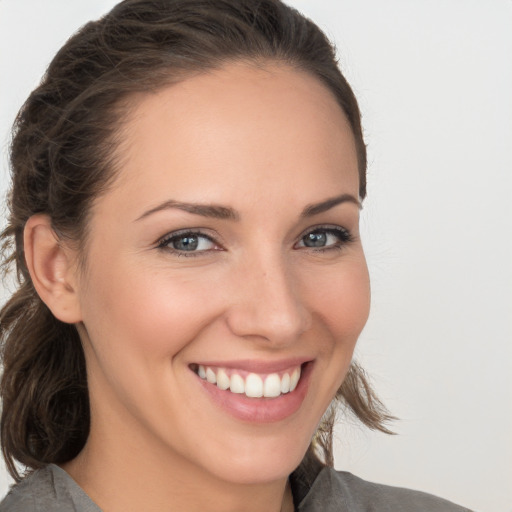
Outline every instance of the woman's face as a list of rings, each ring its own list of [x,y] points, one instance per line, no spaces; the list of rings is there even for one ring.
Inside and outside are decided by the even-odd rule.
[[[330,92],[312,76],[284,66],[270,65],[263,68],[233,63],[217,71],[199,75],[157,93],[139,97],[122,133],[120,174],[112,188],[95,202],[90,223],[85,275],[77,277],[91,400],[92,422],[90,441],[138,460],[164,460],[188,471],[236,482],[263,482],[285,477],[299,464],[322,416],[347,372],[356,341],[367,319],[369,304],[369,281],[359,234],[358,172],[354,140],[348,123]]]

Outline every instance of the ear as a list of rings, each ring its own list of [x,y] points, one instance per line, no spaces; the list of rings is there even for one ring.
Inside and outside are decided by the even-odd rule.
[[[41,299],[48,307],[56,318],[66,323],[76,323],[82,321],[77,283],[76,255],[71,249],[60,241],[52,228],[50,218],[46,215],[38,214],[29,218],[24,228],[24,247],[26,263],[34,286]]]

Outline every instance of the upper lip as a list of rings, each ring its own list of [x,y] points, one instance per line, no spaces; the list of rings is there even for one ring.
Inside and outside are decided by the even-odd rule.
[[[301,357],[297,357],[293,358],[290,358],[272,361],[264,360],[250,359],[222,361],[218,360],[214,361],[198,361],[194,364],[205,366],[222,368],[237,369],[253,373],[267,374],[280,372],[300,366],[313,360],[311,358]]]

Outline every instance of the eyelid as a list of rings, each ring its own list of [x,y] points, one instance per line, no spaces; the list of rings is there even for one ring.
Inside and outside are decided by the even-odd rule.
[[[308,235],[317,232],[324,232],[336,235],[339,237],[339,243],[318,248],[312,247],[308,247],[305,245],[298,247],[320,252],[331,249],[338,249],[352,242],[356,239],[348,228],[337,225],[328,224],[326,225],[319,225],[311,227],[301,233],[295,247]]]
[[[180,256],[186,256],[190,257],[203,255],[214,251],[225,250],[221,243],[217,241],[216,237],[204,232],[203,228],[186,228],[173,231],[168,233],[155,242],[155,248]],[[339,249],[356,240],[349,229],[339,225],[327,224],[329,225],[319,225],[313,226],[303,231],[294,245],[294,249],[307,249],[318,252],[321,252],[333,249]],[[187,236],[188,235],[201,237],[206,239],[214,245],[214,248],[195,251],[186,251],[173,248],[169,245],[173,239]],[[309,247],[305,245],[299,245],[307,235],[316,232],[324,232],[338,237],[337,243],[319,247]]]
[[[212,236],[206,233],[200,228],[186,228],[173,231],[168,233],[159,239],[155,244],[156,248],[162,250],[182,256],[197,256],[216,250],[223,250],[223,246]],[[173,248],[168,245],[173,239],[187,236],[188,235],[192,235],[204,238],[210,241],[215,247],[211,249],[196,251],[181,251]]]

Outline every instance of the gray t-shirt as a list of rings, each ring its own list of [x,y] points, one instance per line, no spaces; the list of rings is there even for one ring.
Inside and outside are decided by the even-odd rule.
[[[309,476],[299,468],[291,475],[292,491],[297,512],[471,512],[448,501],[427,494],[410,490],[376,484],[364,481],[347,472],[338,472],[328,467],[319,467],[318,473]],[[36,471],[12,488],[6,497],[0,504],[0,512],[102,512],[99,508],[67,473],[56,465],[50,464],[44,468]]]

